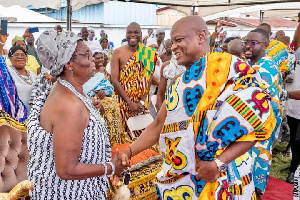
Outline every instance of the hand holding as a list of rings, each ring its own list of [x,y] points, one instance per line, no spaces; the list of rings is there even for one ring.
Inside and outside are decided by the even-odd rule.
[[[123,165],[121,158],[119,156],[119,151],[117,148],[114,156],[112,160],[113,164],[114,162],[115,168],[115,175],[121,177],[124,170],[125,169],[129,167],[129,165]]]
[[[29,30],[30,28],[29,26],[25,31],[23,35],[24,40],[25,39],[30,36]]]
[[[100,90],[93,90],[93,92],[95,92],[97,96],[100,100],[104,99],[106,97],[106,93],[104,91]]]
[[[197,176],[196,174],[196,179],[200,180],[200,179],[205,181],[208,182],[215,182],[219,176],[220,174],[219,169],[215,161],[201,161],[196,164],[196,169],[198,172]]]
[[[0,28],[0,42],[4,45],[6,42],[9,35],[10,34],[4,35],[1,34],[2,28]]]
[[[137,103],[131,102],[129,105],[130,111],[134,113],[134,114],[138,114],[139,112],[139,108]]]
[[[93,104],[96,108],[96,110],[97,108],[102,116],[105,112],[105,110],[102,104],[99,99],[93,99],[92,104],[93,102]]]

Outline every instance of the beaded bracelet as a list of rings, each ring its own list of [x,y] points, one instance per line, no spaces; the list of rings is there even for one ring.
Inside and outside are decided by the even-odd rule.
[[[115,173],[115,167],[114,163],[110,162],[108,162],[106,163],[110,165],[112,169],[112,173],[109,175],[106,176],[109,177],[110,177],[114,175]]]

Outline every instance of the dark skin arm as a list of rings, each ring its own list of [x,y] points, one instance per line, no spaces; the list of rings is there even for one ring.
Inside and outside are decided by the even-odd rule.
[[[113,53],[112,55],[111,62],[111,80],[114,87],[123,100],[128,104],[132,112],[136,114],[139,113],[139,108],[137,103],[131,101],[129,97],[127,95],[119,82],[120,72],[121,67],[120,64],[120,59],[121,53],[120,49],[116,49]]]
[[[157,97],[157,101],[155,107],[156,105],[156,109],[158,112],[160,108],[163,103],[166,90],[167,84],[167,80],[163,75],[163,71],[166,66],[170,64],[170,62],[168,61],[164,63],[163,64],[161,68],[161,73],[160,73],[161,75],[159,84],[158,88]]]
[[[294,48],[295,52],[300,46],[300,23],[299,23],[295,32],[293,40]]]
[[[237,158],[241,156],[251,149],[251,148],[255,145],[256,141],[252,141],[250,142],[235,142],[228,147],[218,158],[221,161],[226,164],[228,164]],[[201,161],[196,164],[196,168],[198,172],[197,176],[195,177],[199,180],[201,179],[207,182],[215,182],[219,176],[220,173],[216,163],[214,162],[216,161]]]
[[[297,91],[290,91],[288,92],[290,100],[291,99],[300,100],[300,90],[295,90]]]
[[[153,122],[146,128],[135,142],[130,145],[130,149],[128,148],[123,152],[121,156],[122,160],[122,164],[124,165],[128,164],[131,157],[151,147],[159,141],[159,137],[167,115],[166,107],[165,103],[164,103],[157,116]]]

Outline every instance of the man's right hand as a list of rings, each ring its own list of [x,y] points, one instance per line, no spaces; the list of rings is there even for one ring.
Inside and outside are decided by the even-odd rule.
[[[25,39],[30,36],[29,30],[30,28],[29,26],[25,31],[23,35],[24,40]]]

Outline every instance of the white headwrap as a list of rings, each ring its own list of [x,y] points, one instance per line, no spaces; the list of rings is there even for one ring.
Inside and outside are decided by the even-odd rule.
[[[62,32],[61,34],[57,34],[58,31],[50,30],[42,33],[39,37],[36,42],[38,55],[41,62],[46,69],[50,70],[50,74],[54,77],[58,77],[63,70],[64,65],[69,62],[74,52],[77,45],[77,41],[82,39],[72,32]]]

